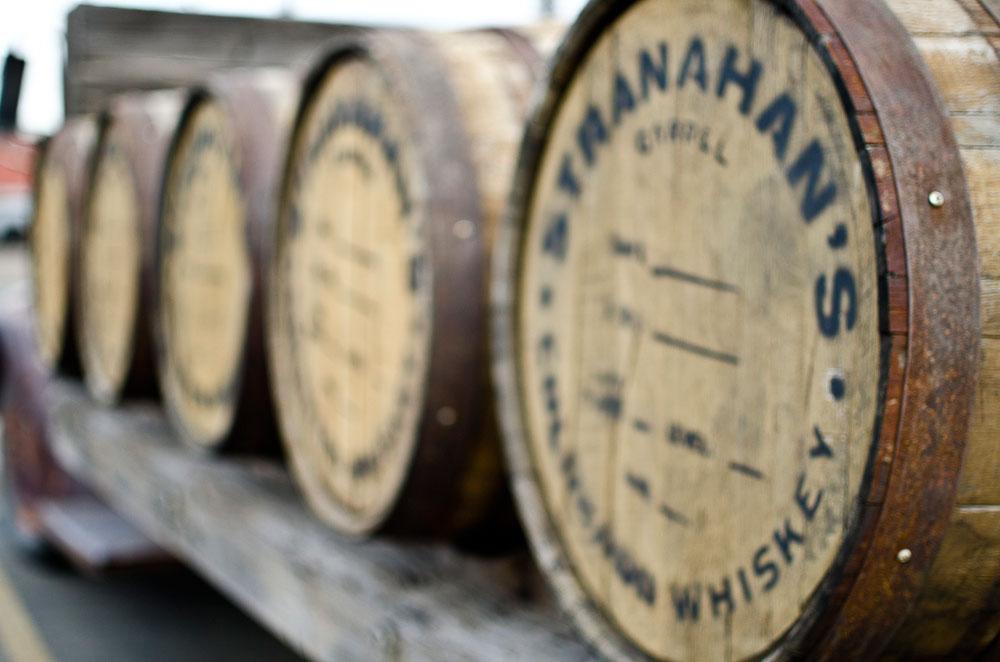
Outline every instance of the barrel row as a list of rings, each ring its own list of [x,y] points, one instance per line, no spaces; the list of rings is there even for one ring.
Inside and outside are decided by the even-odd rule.
[[[52,213],[39,204],[34,236],[36,264],[72,264],[73,275],[36,273],[37,332],[62,348],[78,347],[85,384],[97,401],[110,406],[128,398],[159,396],[180,438],[196,450],[279,454],[278,438],[283,436],[291,467],[315,511],[338,529],[362,536],[376,531],[500,541],[517,535],[488,394],[487,298],[490,242],[500,219],[532,90],[544,71],[543,49],[550,49],[559,28],[543,26],[520,32],[503,28],[450,34],[360,30],[333,42],[310,70],[255,69],[220,72],[193,89],[120,95],[98,117],[73,119],[51,144],[61,145],[76,124],[90,129],[92,142],[46,153],[81,182],[77,189],[47,194],[80,207],[79,215],[44,222]],[[47,301],[64,281],[73,282],[73,331],[41,311],[60,307]],[[53,189],[55,178],[41,174],[39,190]]]
[[[996,191],[1000,161],[1000,30],[992,5],[974,0],[878,0],[858,7],[834,0],[592,0],[547,66],[554,30],[433,33],[358,31],[335,41],[310,70],[220,73],[191,91],[122,96],[100,118],[75,120],[50,143],[40,166],[33,239],[38,341],[49,366],[68,366],[76,346],[88,388],[104,404],[159,391],[181,439],[201,451],[273,452],[279,436],[293,474],[316,515],[345,534],[498,535],[511,515],[504,465],[538,563],[584,637],[608,658],[669,660],[979,655],[997,639],[1000,563],[997,305]]]

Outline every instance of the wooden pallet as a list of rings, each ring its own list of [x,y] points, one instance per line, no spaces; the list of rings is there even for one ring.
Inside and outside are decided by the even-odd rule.
[[[591,657],[555,608],[533,565],[525,554],[498,560],[483,560],[465,556],[449,547],[380,541],[357,542],[342,538],[319,523],[309,512],[285,471],[279,465],[259,460],[219,459],[194,453],[179,445],[158,408],[148,403],[111,410],[93,405],[78,384],[58,381],[49,385],[46,397],[53,426],[52,443],[60,461],[159,544],[185,560],[253,616],[307,656],[325,660],[509,660],[514,659],[583,660]]]

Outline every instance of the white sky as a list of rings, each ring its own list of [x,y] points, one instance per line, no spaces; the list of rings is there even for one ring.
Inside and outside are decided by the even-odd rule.
[[[541,0],[212,0],[90,0],[90,4],[267,17],[289,16],[297,19],[357,23],[388,23],[430,28],[456,28],[483,25],[503,25],[529,22],[540,17]],[[62,122],[62,64],[65,53],[64,38],[65,16],[78,0],[0,0],[0,59],[11,49],[27,60],[19,114],[20,130],[31,133],[51,133]],[[574,18],[586,0],[553,0],[556,16],[568,21]]]

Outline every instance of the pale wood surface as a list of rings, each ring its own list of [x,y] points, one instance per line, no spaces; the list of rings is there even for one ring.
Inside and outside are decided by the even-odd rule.
[[[49,158],[44,161],[38,176],[36,203],[32,228],[32,260],[35,314],[35,325],[40,356],[46,365],[54,365],[61,351],[69,305],[70,243],[71,239],[68,189],[65,175],[60,164]]]
[[[506,203],[534,80],[531,69],[512,55],[510,45],[499,35],[479,32],[434,34],[434,43],[449,70],[468,134],[485,221],[481,230],[486,248],[491,247]]]
[[[82,365],[89,389],[100,400],[109,401],[119,392],[126,378],[132,356],[133,339],[140,294],[140,273],[142,256],[139,197],[136,188],[135,173],[126,153],[127,138],[120,125],[113,122],[108,129],[97,157],[92,188],[81,238],[80,348]]]
[[[490,561],[472,559],[445,547],[350,541],[330,531],[307,511],[286,473],[273,464],[259,461],[219,461],[187,453],[172,434],[159,410],[139,403],[113,412],[90,405],[78,385],[62,382],[50,385],[47,402],[55,423],[54,446],[59,459],[160,544],[179,555],[258,619],[312,659],[342,662],[354,660],[583,660],[592,659],[551,604],[532,565],[522,556]]]
[[[452,313],[440,314],[448,305],[432,293],[449,296],[454,290],[439,280],[442,265],[466,265],[457,277],[483,283],[489,262],[487,251],[504,206],[532,86],[542,64],[526,39],[519,50],[511,40],[524,38],[492,30],[456,34],[430,33],[405,35],[426,56],[420,64],[396,62],[398,55],[346,59],[333,64],[309,101],[296,138],[277,249],[271,334],[278,407],[293,464],[314,506],[335,526],[361,535],[383,523],[414,472],[408,473],[415,450],[435,446],[434,434],[418,426],[425,415],[442,428],[453,426],[464,413],[449,404],[430,410],[428,394],[440,389],[442,377],[429,377],[450,359],[430,365],[431,342],[447,341],[456,319],[481,316],[487,288],[466,299],[455,296]],[[492,418],[468,443],[472,448],[453,507],[456,528],[475,522],[495,498],[503,480]],[[424,115],[445,110],[420,107],[406,87],[409,69],[439,77],[443,93],[454,94],[458,111],[445,129],[446,148],[423,137],[437,121]],[[471,163],[446,181],[430,168],[456,168],[441,156],[446,149],[464,150],[467,145]],[[478,217],[433,211],[469,197],[479,204]],[[446,240],[480,248],[472,261],[441,248]],[[463,380],[482,399],[480,370],[470,367]],[[454,340],[477,345],[474,349],[485,353],[485,339],[473,336]],[[460,366],[443,381],[458,379]],[[442,467],[453,460],[441,454]]]
[[[160,249],[162,361],[160,374],[164,397],[169,400],[186,433],[185,437],[196,443],[211,443],[223,436],[232,424],[234,390],[243,354],[252,281],[250,249],[246,240],[247,204],[240,179],[240,158],[234,144],[234,130],[220,103],[204,99],[191,112],[173,154],[166,185]]]
[[[1000,29],[978,0],[885,0],[887,4],[911,35],[964,35],[974,33],[994,35],[1000,33]]]
[[[604,613],[584,625],[599,639],[604,628],[615,627],[635,646],[661,659],[740,659],[762,653],[806,613],[859,516],[857,501],[875,430],[880,352],[875,245],[865,174],[834,81],[803,33],[768,2],[692,2],[637,2],[607,30],[578,67],[548,133],[526,218],[516,301],[518,383],[528,456],[515,461],[519,494],[528,511],[544,505],[555,532],[545,529],[545,515],[526,513],[533,530],[566,553],[580,586]],[[791,166],[815,138],[826,150],[821,182],[835,181],[838,197],[815,218],[802,218],[803,185],[788,182]],[[856,298],[856,318],[825,337],[818,326],[815,293],[820,277],[829,289],[836,269],[849,269]],[[746,72],[751,54],[762,64],[756,95],[742,114],[739,85],[717,94],[726,48],[737,47],[736,70]],[[785,152],[777,155],[772,135],[757,128],[764,110],[786,91],[798,107]],[[680,74],[694,35],[702,36],[705,82]],[[662,91],[649,69],[661,63],[660,43],[668,47],[668,88]],[[778,541],[790,528],[800,537],[785,553]],[[580,194],[565,184],[566,155]],[[571,589],[566,600],[575,607],[582,600]],[[654,63],[643,70],[641,51]]]
[[[165,175],[168,146],[179,122],[183,93],[178,89],[120,95],[110,102],[101,117],[93,180],[82,224],[80,246],[80,300],[77,308],[79,344],[85,381],[96,399],[109,404],[119,401],[124,394],[156,393],[156,362],[152,352],[156,288],[156,235],[159,224],[161,191]]]
[[[273,316],[278,333],[272,335],[278,409],[293,467],[312,504],[326,519],[343,530],[361,533],[380,523],[398,494],[414,447],[430,340],[430,284],[422,265],[426,263],[426,195],[422,174],[417,167],[403,103],[375,63],[357,57],[331,67],[305,113],[292,155],[291,185],[281,213],[294,215],[296,230],[279,237],[274,282]],[[365,129],[357,114],[324,138],[323,129],[338,111],[378,116],[379,130]],[[397,153],[388,159],[385,145],[393,145]]]
[[[35,201],[28,244],[31,258],[35,320],[34,331],[42,362],[49,368],[77,369],[76,339],[75,335],[78,265],[79,228],[85,205],[97,129],[96,117],[85,115],[70,119],[45,143],[36,172]]]

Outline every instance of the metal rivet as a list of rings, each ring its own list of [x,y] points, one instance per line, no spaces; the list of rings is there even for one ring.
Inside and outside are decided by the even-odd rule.
[[[474,225],[470,220],[462,219],[455,222],[453,226],[453,233],[458,239],[467,240],[473,236],[475,229]]]
[[[945,201],[944,194],[936,190],[931,192],[928,196],[928,202],[932,207],[939,208],[943,206]]]
[[[901,563],[905,564],[909,562],[912,558],[912,554],[911,549],[905,548],[900,550],[897,554],[897,560]]]
[[[457,412],[451,406],[443,406],[437,410],[436,416],[437,420],[442,426],[449,427],[457,421]]]

